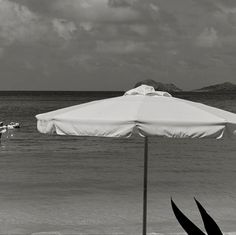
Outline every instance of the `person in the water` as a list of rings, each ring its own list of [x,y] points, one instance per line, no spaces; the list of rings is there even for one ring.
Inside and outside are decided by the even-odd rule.
[[[1,139],[2,134],[6,132],[6,126],[2,123],[4,122],[0,122],[0,139]]]

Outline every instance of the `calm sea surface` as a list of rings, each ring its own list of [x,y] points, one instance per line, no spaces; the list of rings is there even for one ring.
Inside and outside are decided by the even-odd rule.
[[[52,136],[43,135],[37,132],[35,115],[41,113],[81,103],[121,95],[117,93],[46,92],[45,92],[0,92],[0,121],[7,123],[11,121],[20,122],[22,129],[10,131],[3,136],[0,148],[0,234],[51,234],[55,235],[64,234],[119,234],[136,235],[141,234],[142,214],[143,139],[138,137],[127,139],[95,138]],[[159,138],[150,138],[149,150],[150,152],[149,167],[148,206],[148,232],[153,234],[160,233],[166,234],[183,232],[172,212],[170,202],[170,196],[187,216],[202,228],[203,226],[196,206],[193,197],[198,199],[216,221],[224,232],[236,232],[236,143],[232,140],[179,140]],[[236,94],[213,94],[209,95],[184,93],[177,96],[187,99],[204,103],[231,111],[236,113]]]

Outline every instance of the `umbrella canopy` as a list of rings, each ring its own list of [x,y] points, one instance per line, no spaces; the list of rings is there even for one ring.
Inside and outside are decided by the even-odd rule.
[[[41,133],[45,133],[63,135],[91,136],[112,137],[129,137],[134,134],[138,134],[142,136],[163,136],[175,138],[202,138],[206,137],[213,138],[221,138],[225,136],[236,136],[236,114],[208,106],[203,104],[172,97],[169,93],[155,91],[153,87],[143,85],[135,89],[129,91],[123,96],[91,102],[37,115],[37,128]]]
[[[123,96],[91,102],[37,115],[37,128],[42,133],[65,135],[88,136],[113,137],[129,137],[135,134],[145,137],[144,156],[144,174],[143,197],[143,235],[146,235],[147,213],[147,186],[148,164],[148,136],[161,136],[173,138],[221,138],[227,136],[236,136],[236,114],[215,108],[199,103],[189,101],[172,97],[169,93],[160,91],[155,91],[153,87],[144,85],[126,92]]]

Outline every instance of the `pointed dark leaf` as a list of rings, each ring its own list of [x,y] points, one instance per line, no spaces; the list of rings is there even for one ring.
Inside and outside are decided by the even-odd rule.
[[[183,228],[186,232],[189,235],[205,235],[205,233],[203,232],[190,220],[182,213],[173,201],[171,198],[171,203],[173,211],[178,221]]]
[[[194,198],[200,212],[204,225],[205,228],[207,233],[209,234],[207,235],[223,235],[223,234],[220,229],[216,223],[206,211],[200,203]]]

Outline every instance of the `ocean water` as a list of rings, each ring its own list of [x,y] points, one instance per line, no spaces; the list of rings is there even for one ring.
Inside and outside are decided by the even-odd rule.
[[[36,129],[36,114],[98,99],[106,98],[120,95],[120,93],[44,92],[0,92],[0,121],[7,123],[11,121],[20,122],[22,127],[18,130],[10,131],[3,135],[0,147],[0,234],[30,234],[39,235],[103,234],[109,234],[140,235],[142,230],[142,194],[143,172],[143,140],[140,136],[128,139],[93,138],[62,136],[49,136],[38,133]],[[199,227],[204,228],[200,216],[194,201],[194,196],[199,200],[225,233],[235,234],[236,227],[236,142],[232,140],[182,140],[158,138],[149,138],[149,172],[148,195],[148,234],[183,234],[182,229],[175,218],[170,205],[171,196],[180,209]],[[236,113],[236,94],[199,94],[184,93],[177,96],[187,99],[204,103],[231,111]]]

